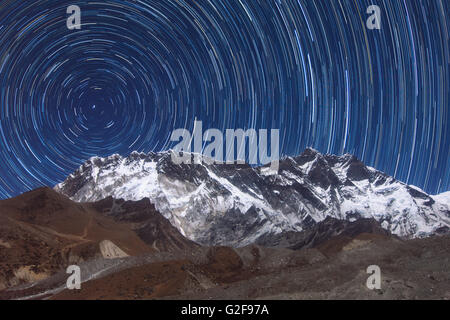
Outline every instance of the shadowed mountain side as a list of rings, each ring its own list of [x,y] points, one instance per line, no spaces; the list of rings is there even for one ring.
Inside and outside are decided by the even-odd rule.
[[[370,241],[373,239],[381,239],[398,238],[394,235],[391,235],[388,230],[383,229],[377,221],[373,219],[367,219],[363,218],[353,222],[327,217],[326,219],[314,225],[309,229],[302,232],[284,232],[279,234],[261,237],[256,242],[257,244],[268,247],[279,247],[288,248],[296,250],[303,248],[318,248],[326,254],[330,254],[334,251],[339,251],[344,247],[352,242],[365,241]]]
[[[125,201],[121,199],[116,200],[110,197],[91,204],[95,209],[117,222],[123,223],[127,223],[134,232],[146,243],[152,246],[152,248],[158,251],[163,251],[188,250],[198,248],[198,244],[186,238],[166,219],[158,212],[147,197],[139,201]]]

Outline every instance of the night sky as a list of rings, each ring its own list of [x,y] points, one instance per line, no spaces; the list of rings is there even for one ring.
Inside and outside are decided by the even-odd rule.
[[[449,32],[450,2],[446,0],[369,0],[293,0],[127,1],[1,0],[0,6],[0,198],[6,198],[43,185],[54,186],[91,156],[126,155],[135,150],[144,152],[167,150],[176,144],[169,141],[172,130],[180,128],[192,129],[195,118],[203,121],[203,128],[280,129],[280,155],[298,155],[309,145],[321,152],[335,154],[352,153],[365,163],[433,194],[449,190],[450,180],[449,146],[450,142],[450,71]],[[67,7],[74,4],[81,7],[81,30],[70,30],[66,27]],[[381,30],[368,30],[366,8],[372,3],[381,7]]]

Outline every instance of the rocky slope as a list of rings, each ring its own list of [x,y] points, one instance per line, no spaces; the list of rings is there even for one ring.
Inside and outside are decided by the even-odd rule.
[[[0,290],[9,287],[44,279],[72,264],[77,264],[97,259],[109,259],[161,252],[172,252],[198,248],[198,245],[186,239],[145,199],[138,202],[117,201],[111,198],[95,203],[77,203],[49,188],[40,188],[11,199],[0,201]]]
[[[434,197],[413,186],[407,185],[381,172],[366,166],[352,155],[323,155],[312,149],[307,149],[299,156],[281,160],[278,174],[266,175],[261,167],[253,168],[247,165],[229,164],[173,164],[170,152],[145,154],[134,152],[126,158],[116,155],[105,158],[92,158],[54,189],[76,201],[96,201],[110,196],[127,200],[140,200],[146,196],[156,207],[183,235],[196,242],[207,245],[221,245],[244,246],[254,242],[259,238],[291,231],[296,232],[307,229],[328,217],[351,221],[361,218],[373,218],[381,224],[384,229],[399,236],[409,238],[447,232],[450,226],[450,202],[448,193]]]
[[[147,244],[158,252],[163,252],[185,250],[192,250],[199,247],[198,244],[185,238],[175,227],[156,210],[154,205],[147,198],[137,201],[126,201],[122,199],[116,199],[109,197],[91,204],[96,210],[101,212],[106,216],[120,223],[127,223],[132,230]]]
[[[283,248],[270,248],[253,245],[240,248],[220,247],[200,247],[193,250],[163,253],[159,252],[139,256],[105,260],[99,259],[80,264],[82,277],[81,290],[68,290],[64,287],[67,275],[62,272],[45,280],[37,282],[34,286],[22,288],[18,287],[0,291],[0,299],[192,299],[386,299],[449,299],[450,235],[434,236],[423,239],[402,240],[391,236],[372,220],[365,220],[362,224],[346,223],[331,218],[317,224],[314,232],[306,231],[298,238],[307,239],[314,233],[313,241],[306,242],[303,247],[294,250]],[[369,276],[366,268],[371,265],[379,265],[381,273],[381,288],[374,290],[367,289],[366,282]],[[333,236],[329,231],[330,226],[339,234]]]

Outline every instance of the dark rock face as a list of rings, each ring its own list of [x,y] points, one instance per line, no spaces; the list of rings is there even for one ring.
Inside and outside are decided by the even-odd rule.
[[[147,197],[139,201],[126,201],[122,199],[117,200],[109,197],[92,204],[92,206],[107,216],[118,222],[125,223],[129,223],[131,228],[143,241],[154,249],[161,252],[184,250],[191,250],[200,246],[196,243],[187,239],[166,219],[158,212]]]
[[[258,239],[256,243],[263,246],[274,247],[285,247],[297,250],[304,248],[310,248],[317,247],[333,238],[340,236],[349,239],[354,239],[363,234],[367,234],[384,236],[387,238],[393,237],[389,232],[382,228],[380,224],[376,220],[363,218],[352,222],[327,217],[326,219],[312,226],[307,230],[300,232],[287,232],[269,236],[264,236]]]
[[[209,231],[204,238],[200,238],[198,239],[200,243],[219,243],[225,245],[232,245],[246,240],[249,235],[255,234],[268,223],[268,219],[261,219],[259,212],[260,210],[252,206],[245,214],[245,219],[240,211],[236,210],[228,210],[225,215],[217,218],[211,217],[206,222],[211,224]]]

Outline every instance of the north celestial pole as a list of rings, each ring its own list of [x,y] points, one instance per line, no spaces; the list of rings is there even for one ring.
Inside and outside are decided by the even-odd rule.
[[[159,151],[171,148],[170,134],[176,128],[192,129],[195,118],[202,121],[205,128],[279,129],[281,155],[298,155],[307,145],[325,153],[352,153],[365,163],[432,194],[450,190],[450,115],[449,100],[450,70],[449,31],[450,3],[444,0],[398,1],[337,0],[321,1],[302,0],[160,1],[139,0],[122,1],[114,0],[98,1],[2,0],[0,4],[0,198],[6,198],[43,185],[54,186],[91,156],[126,155],[133,151]],[[66,25],[67,7],[75,4],[81,8],[81,29],[69,30]],[[368,30],[366,8],[377,4],[381,10],[381,30]]]

